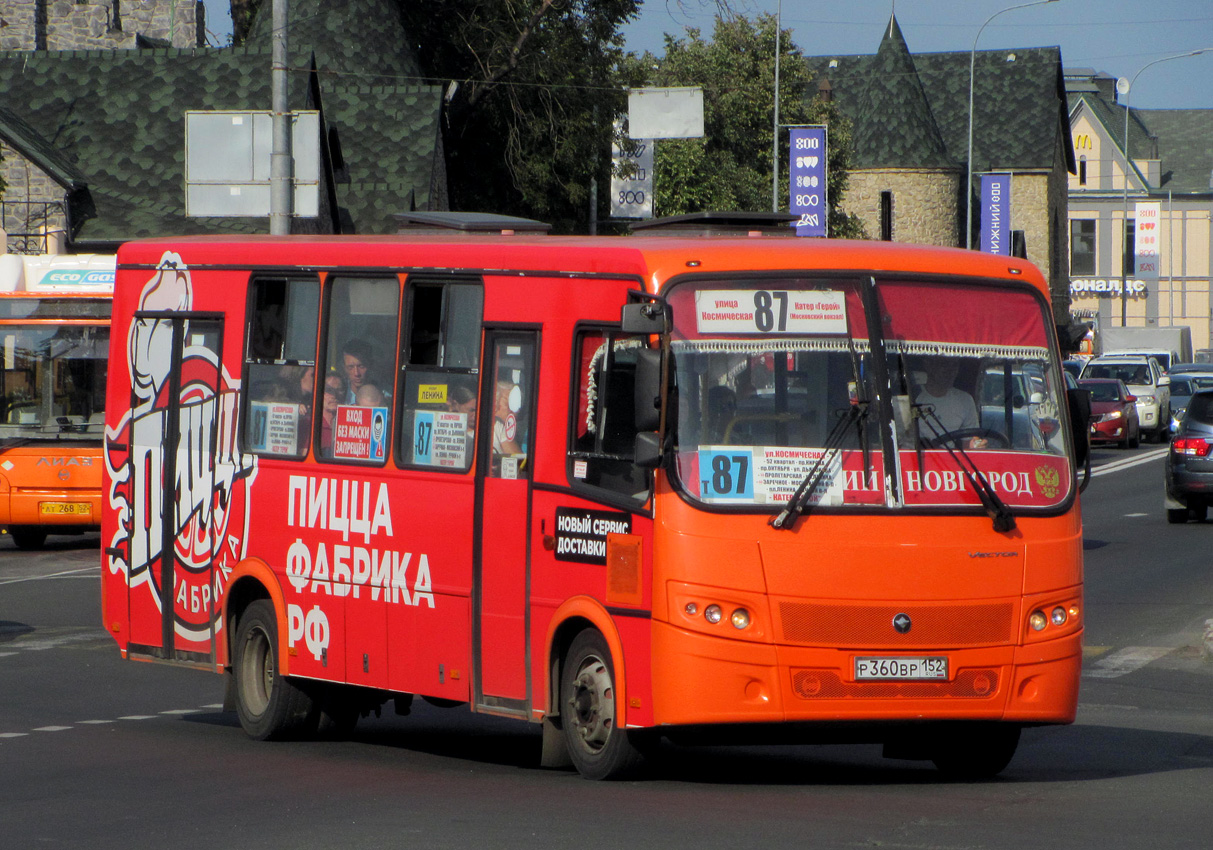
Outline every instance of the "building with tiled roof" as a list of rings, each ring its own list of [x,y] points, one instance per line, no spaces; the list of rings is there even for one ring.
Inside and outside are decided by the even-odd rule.
[[[271,102],[269,26],[261,26],[242,47],[217,49],[168,45],[159,30],[129,38],[121,49],[20,49],[0,52],[0,89],[6,93],[0,111],[0,172],[7,186],[3,194],[3,223],[12,250],[40,251],[39,234],[64,230],[69,251],[111,252],[121,241],[151,235],[267,232],[265,217],[186,217],[184,112],[192,110],[268,110]],[[294,0],[289,38],[291,109],[320,111],[320,215],[294,219],[292,229],[303,232],[395,233],[394,213],[447,207],[440,131],[441,87],[423,84],[397,14],[387,0],[350,0],[336,5],[319,0]],[[103,28],[97,41],[109,45],[114,36]],[[11,15],[10,3],[0,3],[0,16]],[[34,34],[36,45],[48,43],[50,36]]]
[[[964,247],[966,221],[972,209],[974,233],[979,224],[973,204],[964,202],[967,180],[970,52],[911,53],[894,16],[890,18],[875,55],[809,57],[808,61],[822,91],[827,91],[853,125],[854,148],[845,208],[862,219],[869,234],[890,240]],[[1060,49],[1049,47],[977,52],[973,81],[974,103],[973,173],[975,193],[981,172],[1012,173],[1011,229],[1022,233],[1027,258],[1043,270],[1054,292],[1059,319],[1064,319],[1067,294],[1066,177],[1075,166],[1068,127]]]
[[[1099,328],[1113,326],[1189,326],[1195,348],[1213,348],[1213,296],[1210,282],[1213,258],[1213,109],[1129,109],[1126,166],[1125,109],[1118,96],[1115,78],[1090,68],[1067,71],[1071,127],[1079,169],[1069,180],[1071,293],[1075,315]],[[1156,248],[1156,261],[1138,254]],[[1126,206],[1128,247],[1125,252]]]

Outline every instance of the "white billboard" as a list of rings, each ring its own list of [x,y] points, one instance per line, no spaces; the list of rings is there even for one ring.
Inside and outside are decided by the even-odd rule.
[[[629,137],[635,139],[683,138],[698,138],[704,135],[703,89],[695,87],[677,87],[673,88],[653,88],[633,89],[629,90]]]

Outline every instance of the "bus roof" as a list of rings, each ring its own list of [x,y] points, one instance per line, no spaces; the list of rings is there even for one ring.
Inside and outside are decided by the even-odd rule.
[[[155,267],[166,253],[176,253],[188,267],[219,266],[243,268],[306,268],[318,270],[358,267],[421,268],[626,276],[642,279],[652,291],[674,276],[689,272],[702,274],[776,270],[886,272],[1023,280],[1048,294],[1042,274],[1026,260],[952,248],[878,241],[808,239],[760,235],[736,237],[494,235],[426,234],[422,235],[356,236],[295,236],[189,237],[128,242],[119,249],[119,266]]]

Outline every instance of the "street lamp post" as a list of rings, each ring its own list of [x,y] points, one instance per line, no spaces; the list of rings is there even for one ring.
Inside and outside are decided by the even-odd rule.
[[[780,209],[778,187],[779,164],[778,159],[780,63],[781,43],[781,14],[782,0],[779,0],[777,7],[774,74],[774,108],[773,131],[772,163],[773,173],[772,196],[772,212],[778,213]]]
[[[1058,0],[1035,0],[1030,2],[1008,7],[996,12],[987,19],[979,29],[973,43],[970,61],[968,134],[968,146],[966,166],[967,177],[965,203],[966,220],[965,218],[966,248],[972,249],[972,216],[971,211],[972,201],[974,106],[974,89],[975,55],[978,41],[983,30],[992,20],[1003,13],[1032,6],[1041,5]]]
[[[1167,61],[1189,57],[1212,51],[1213,47],[1207,47],[1184,53],[1163,57],[1150,62],[1140,68],[1130,80],[1122,77],[1117,82],[1117,91],[1124,96],[1124,123],[1122,152],[1124,159],[1122,227],[1121,315],[1121,327],[1127,326],[1127,268],[1129,259],[1128,250],[1128,190],[1132,161],[1129,154],[1128,137],[1130,106],[1130,93],[1139,75],[1149,67]]]

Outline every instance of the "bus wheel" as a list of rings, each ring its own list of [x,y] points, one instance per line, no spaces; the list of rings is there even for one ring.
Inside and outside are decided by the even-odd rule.
[[[36,526],[14,526],[9,529],[9,533],[16,547],[23,550],[37,550],[42,548],[47,538],[47,532],[43,529]]]
[[[625,729],[619,728],[616,722],[616,697],[613,666],[609,650],[603,637],[596,630],[588,629],[578,634],[567,652],[561,675],[561,723],[573,765],[584,777],[595,780],[625,778],[637,772],[644,759]]]
[[[239,620],[234,648],[234,673],[236,710],[242,726],[249,736],[258,740],[280,738],[316,728],[317,715],[314,701],[303,690],[279,673],[279,660],[277,622],[272,604],[267,600],[258,600],[249,605]]]
[[[1015,754],[1020,736],[1020,727],[1010,724],[980,724],[970,727],[953,727],[943,731],[935,745],[932,760],[938,770],[948,778],[968,781],[992,778],[1006,768]]]

